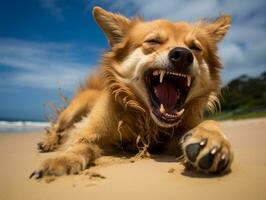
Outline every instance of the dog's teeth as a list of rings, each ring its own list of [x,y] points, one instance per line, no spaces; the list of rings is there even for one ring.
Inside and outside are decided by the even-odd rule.
[[[166,113],[164,114],[168,117],[176,117],[168,113]]]
[[[191,77],[189,76],[187,76],[187,86],[189,87],[191,83]]]
[[[161,70],[160,71],[160,83],[164,82],[163,81],[164,76],[166,72],[167,71]]]
[[[180,92],[178,88],[177,93],[177,99],[181,98],[180,97]]]
[[[154,90],[155,95],[158,96],[158,92],[156,88]]]
[[[160,113],[164,114],[165,113],[165,109],[162,103],[160,106]]]
[[[153,71],[153,75],[155,76],[159,75],[159,71],[158,70],[154,70],[156,71]]]
[[[176,116],[178,116],[178,117],[182,115],[184,113],[185,109],[184,108],[178,112],[176,112]]]

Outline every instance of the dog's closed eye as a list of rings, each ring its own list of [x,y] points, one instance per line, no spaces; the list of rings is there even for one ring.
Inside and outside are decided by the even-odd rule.
[[[143,44],[142,44],[144,48],[146,51],[146,53],[150,53],[154,51],[162,45],[163,41],[158,37],[148,37],[148,38],[144,40]]]
[[[202,51],[202,47],[199,41],[198,40],[194,40],[189,46],[190,49],[196,51],[197,52],[201,52]]]
[[[155,44],[161,44],[162,42],[158,39],[149,39],[144,41],[146,42],[144,43]]]

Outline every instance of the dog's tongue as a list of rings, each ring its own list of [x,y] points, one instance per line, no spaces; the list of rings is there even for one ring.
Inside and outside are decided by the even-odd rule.
[[[176,104],[178,98],[178,94],[175,87],[169,82],[165,81],[164,82],[159,84],[158,86],[154,87],[155,93],[159,101],[159,104],[163,104],[164,107],[167,113],[172,114],[170,113],[174,113]]]

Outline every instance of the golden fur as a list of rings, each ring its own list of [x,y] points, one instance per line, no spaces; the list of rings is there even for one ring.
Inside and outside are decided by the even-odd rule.
[[[204,109],[215,110],[219,104],[220,77],[219,73],[222,67],[217,55],[217,43],[223,39],[230,26],[231,17],[226,15],[220,17],[213,21],[203,20],[190,24],[183,22],[174,23],[166,20],[157,20],[146,22],[140,18],[129,19],[121,15],[111,13],[95,6],[93,13],[95,19],[108,38],[111,48],[103,57],[101,65],[97,73],[90,77],[82,87],[80,87],[76,95],[65,110],[61,112],[57,120],[52,126],[45,139],[38,144],[41,151],[52,151],[60,146],[65,149],[64,154],[45,160],[40,167],[31,175],[39,178],[45,175],[59,175],[73,173],[78,173],[88,167],[98,157],[103,154],[111,153],[116,149],[130,150],[137,152],[139,156],[147,156],[152,151],[170,153],[178,156],[183,155],[183,162],[205,172],[219,172],[229,170],[233,156],[230,144],[215,121],[202,121]],[[143,83],[141,79],[145,70],[155,67],[162,67],[166,61],[165,55],[176,46],[190,49],[194,56],[193,71],[194,80],[184,106],[185,112],[179,121],[173,124],[160,123],[151,112],[151,106]],[[202,149],[194,162],[189,159],[186,148],[191,144],[200,143]],[[201,159],[209,153],[216,156],[208,169],[200,167]],[[155,39],[160,42],[158,43],[144,41]],[[203,143],[207,138],[208,142]]]

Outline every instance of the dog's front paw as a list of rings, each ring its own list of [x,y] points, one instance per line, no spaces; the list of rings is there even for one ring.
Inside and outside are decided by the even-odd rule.
[[[220,128],[217,123],[218,122],[212,121],[205,121],[199,125],[189,133],[185,134],[182,140],[182,147],[184,154],[185,164],[191,165],[197,169],[206,173],[216,173],[227,172],[230,168],[233,159],[233,155],[230,143],[222,132]]]
[[[62,136],[53,131],[51,131],[47,129],[47,133],[45,137],[42,141],[37,144],[37,147],[40,152],[51,152],[55,150],[58,146],[60,142],[60,141],[62,138]]]
[[[44,160],[44,161],[39,168],[32,173],[29,178],[36,177],[34,178],[39,179],[45,176],[60,176],[66,174],[78,174],[80,171],[85,169],[85,166],[82,158],[74,154],[67,154],[65,155],[64,155]]]

